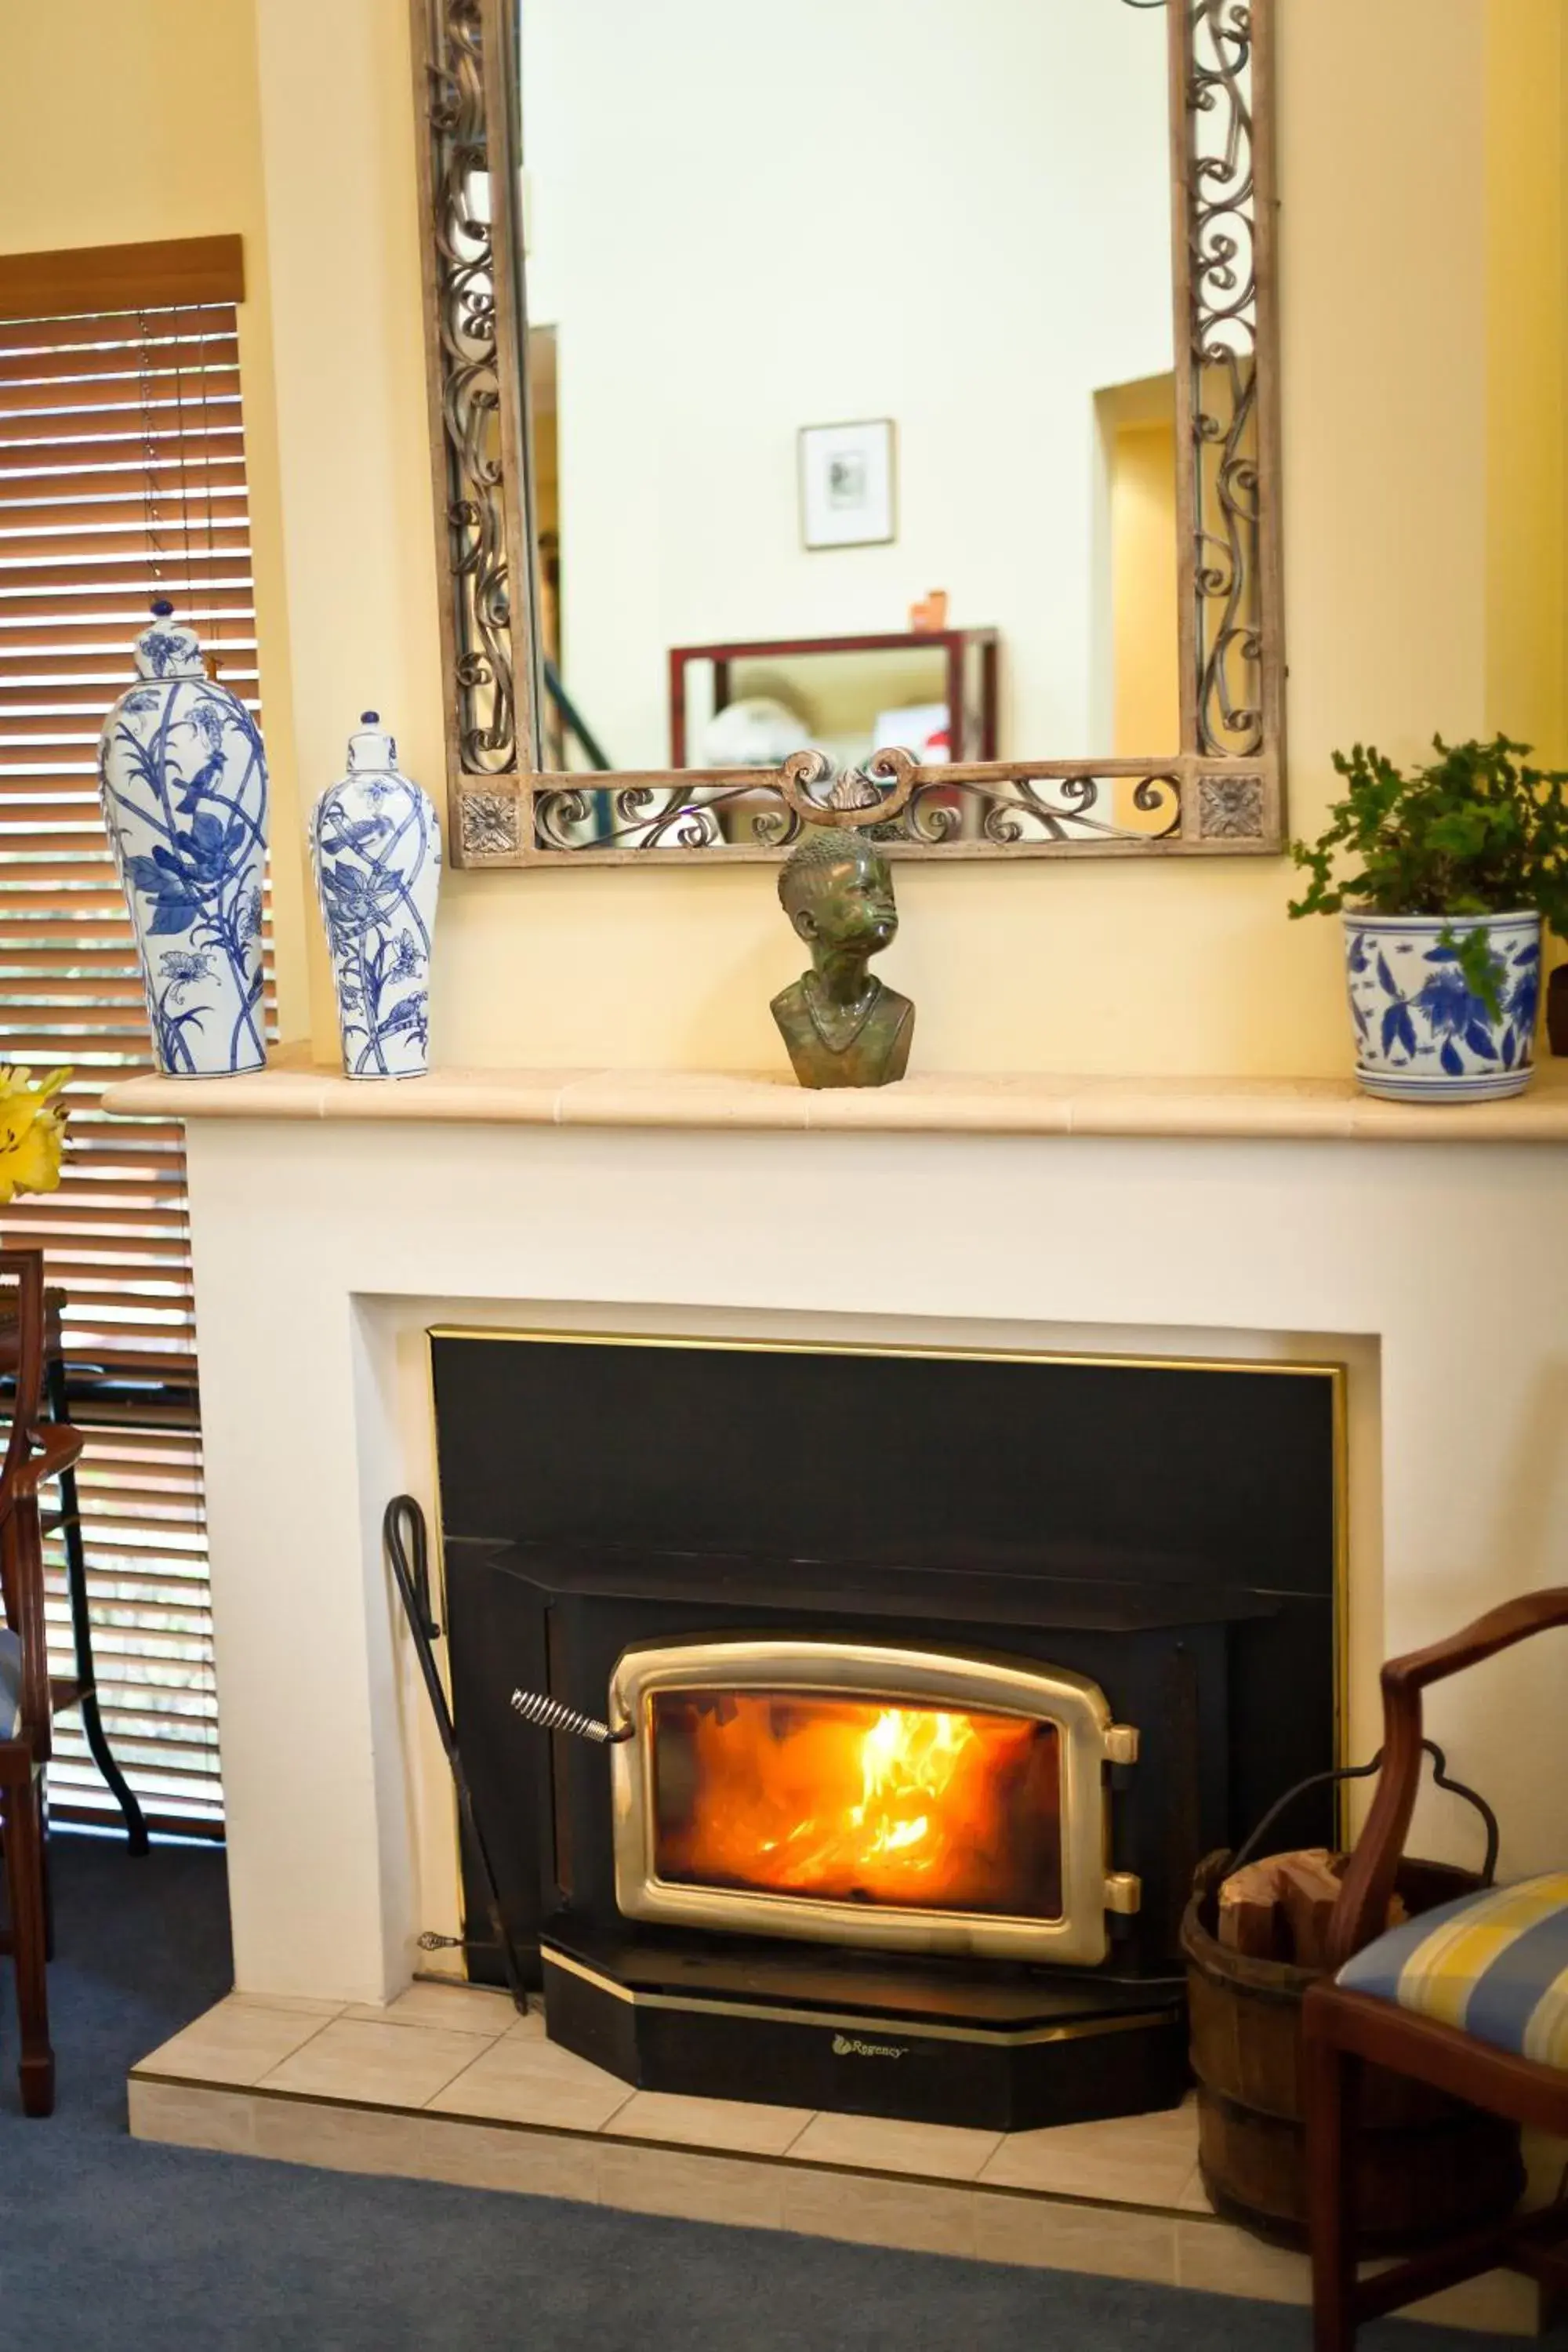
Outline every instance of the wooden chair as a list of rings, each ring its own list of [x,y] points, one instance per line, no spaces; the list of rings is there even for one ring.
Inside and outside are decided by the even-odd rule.
[[[1315,2352],[1351,2352],[1359,2325],[1499,2264],[1521,2269],[1549,2287],[1568,2288],[1568,2200],[1513,2219],[1357,2279],[1352,2150],[1359,2080],[1365,2066],[1384,2067],[1521,2125],[1568,2137],[1568,1996],[1552,1990],[1568,1967],[1568,1872],[1468,1895],[1382,1934],[1421,1770],[1422,1690],[1568,1619],[1568,1587],[1531,1592],[1490,1612],[1449,1640],[1385,1664],[1382,1675],[1386,1738],[1378,1788],[1333,1914],[1329,1940],[1330,1976],[1308,1989],[1302,2015]]]
[[[41,1526],[45,1537],[58,1537],[64,1553],[64,1584],[70,1619],[77,1697],[87,1746],[125,1822],[128,1851],[135,1856],[148,1853],[150,1841],[143,1813],[111,1750],[100,1710],[84,1532],[74,1468],[63,1468],[58,1478],[58,1508],[47,1513]],[[71,1419],[68,1374],[64,1335],[65,1290],[47,1285],[44,1291],[44,1351],[43,1398],[50,1422],[67,1426]],[[0,1289],[0,1391],[12,1391],[16,1377],[19,1341],[17,1292]]]
[[[39,1486],[77,1463],[83,1443],[77,1431],[42,1421],[45,1339],[43,1258],[37,1250],[0,1250],[0,1281],[15,1302],[16,1335],[13,1415],[0,1475],[0,1592],[5,1621],[0,1634],[0,1835],[4,1847],[9,1919],[0,1948],[14,1959],[20,2037],[19,2077],[25,2114],[47,2117],[55,2104],[55,2062],[49,2038],[47,1993],[47,1904],[45,1874],[43,1773],[51,1752],[53,1715],[79,1696],[75,1684],[51,1684],[48,1675]]]

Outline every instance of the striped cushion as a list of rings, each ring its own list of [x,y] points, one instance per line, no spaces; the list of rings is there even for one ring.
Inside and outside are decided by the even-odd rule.
[[[15,1738],[19,1727],[21,1689],[21,1656],[19,1638],[0,1625],[0,1740]]]
[[[1363,1949],[1340,1970],[1337,1982],[1347,1989],[1384,2000],[1543,2064],[1568,2070],[1568,1873],[1556,1873],[1457,1898],[1397,1927]]]

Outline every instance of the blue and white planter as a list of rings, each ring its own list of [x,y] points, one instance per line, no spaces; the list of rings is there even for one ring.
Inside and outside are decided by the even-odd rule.
[[[1356,1036],[1358,1080],[1365,1091],[1386,1099],[1436,1103],[1493,1100],[1522,1092],[1531,1081],[1541,972],[1541,918],[1531,910],[1479,917],[1390,916],[1344,913],[1350,1008]],[[1445,943],[1444,933],[1460,939],[1478,929],[1487,936],[1496,974],[1500,1013],[1495,1018],[1465,980],[1455,945]]]
[[[434,803],[421,787],[397,771],[395,740],[379,729],[378,713],[367,711],[349,744],[349,773],[320,795],[310,819],[310,847],[318,893],[331,951],[344,1071],[350,1078],[398,1079],[425,1075],[428,1065],[428,1007],[432,937],[441,867],[441,834]]]
[[[264,1066],[261,934],[268,810],[268,774],[261,738],[248,712],[232,693],[207,677],[195,633],[172,621],[173,606],[162,600],[153,605],[154,622],[134,643],[137,682],[121,696],[103,723],[99,766],[103,814],[135,930],[159,1067],[167,1075],[197,1077],[230,1076]]]

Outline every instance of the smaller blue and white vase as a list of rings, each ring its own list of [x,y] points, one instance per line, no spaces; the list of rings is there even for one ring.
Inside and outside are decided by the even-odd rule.
[[[397,769],[395,742],[380,727],[378,712],[367,710],[349,741],[348,774],[321,793],[312,813],[310,833],[313,871],[332,958],[344,1074],[353,1078],[396,1079],[423,1076],[428,1067],[428,1004],[433,929],[441,868],[441,839],[436,808],[428,793]]]
[[[1481,916],[1389,916],[1347,912],[1343,915],[1350,1008],[1356,1035],[1358,1081],[1367,1093],[1390,1100],[1453,1104],[1493,1100],[1522,1092],[1531,1081],[1541,974],[1541,917],[1532,910]],[[1491,961],[1498,1011],[1473,991],[1459,961],[1458,941],[1477,931],[1484,934]]]
[[[261,739],[251,715],[235,695],[208,677],[196,635],[173,619],[173,605],[162,598],[153,604],[153,625],[134,641],[135,683],[114,703],[102,726],[99,762],[101,807],[137,940],[156,1057],[164,1075],[200,1077],[238,1075],[265,1066],[262,933],[268,777]]]

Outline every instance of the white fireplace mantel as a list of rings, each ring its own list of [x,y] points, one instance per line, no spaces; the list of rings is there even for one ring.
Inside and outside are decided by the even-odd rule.
[[[186,1120],[218,1679],[238,1982],[246,1990],[376,2001],[407,1980],[420,1929],[456,1926],[452,1802],[393,1610],[378,1538],[385,1500],[407,1489],[435,1516],[426,1329],[439,1324],[1345,1362],[1350,1367],[1350,1750],[1377,1744],[1376,1665],[1521,1589],[1568,1579],[1568,1087],[1552,1066],[1520,1101],[1449,1112],[1375,1104],[1339,1082],[923,1078],[878,1092],[813,1095],[777,1081],[697,1074],[445,1072],[406,1085],[346,1081],[291,1061],[250,1079],[129,1081],[109,1094],[112,1111]],[[1557,1636],[1434,1694],[1433,1727],[1503,1817],[1506,1864],[1561,1864],[1568,1739]],[[1417,1817],[1424,1851],[1468,1854],[1475,1832],[1443,1799]]]
[[[884,1088],[806,1089],[783,1077],[698,1071],[556,1069],[440,1070],[416,1081],[353,1080],[311,1066],[300,1048],[279,1053],[267,1071],[219,1081],[144,1077],[110,1089],[104,1099],[111,1110],[182,1118],[348,1120],[812,1132],[1259,1138],[1417,1142],[1568,1142],[1568,1064],[1549,1063],[1526,1094],[1500,1103],[1447,1108],[1380,1102],[1346,1078],[1075,1076],[1037,1074],[921,1075]]]

